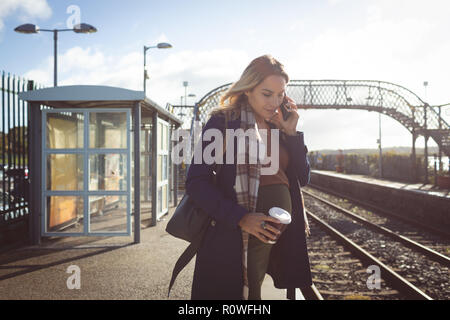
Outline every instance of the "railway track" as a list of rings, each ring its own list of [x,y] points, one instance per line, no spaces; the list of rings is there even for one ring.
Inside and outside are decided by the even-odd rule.
[[[394,300],[407,299],[407,297],[388,285],[382,276],[379,285],[382,290],[376,290],[370,289],[367,285],[368,278],[367,267],[371,265],[366,263],[359,259],[349,250],[325,228],[310,217],[310,212],[308,212],[311,232],[311,236],[307,238],[308,250],[312,274],[313,282],[323,299],[328,300]],[[314,299],[314,297],[307,297],[307,299]]]
[[[434,239],[445,239],[448,245],[450,238],[450,232],[445,230],[439,229],[433,227],[417,221],[417,220],[401,216],[393,212],[349,196],[343,195],[338,192],[312,184],[309,184],[304,190],[315,193],[327,199],[334,199],[339,202],[339,204],[346,208],[346,204],[351,206],[351,208],[360,206],[362,208],[361,213],[363,214],[365,209],[369,214],[369,218],[372,213],[376,212],[378,217],[383,217],[390,222],[395,221],[403,225],[407,225],[409,230],[414,230],[424,232]],[[450,247],[447,247],[447,255],[450,255]]]
[[[370,220],[358,216],[346,209],[337,207],[328,199],[318,198],[317,190],[314,190],[314,197],[311,193],[311,188],[304,188],[303,192],[308,216],[314,221],[312,233],[312,237],[308,239],[308,246],[313,274],[314,282],[322,295],[326,298],[336,299],[352,297],[352,291],[354,298],[381,299],[448,299],[450,295],[449,270],[449,258],[444,254],[406,237],[390,230],[384,226],[372,226]],[[367,266],[372,266],[380,270],[383,280],[380,289],[367,289],[369,285],[362,280],[370,276]],[[351,267],[350,258],[343,261],[349,264],[347,273],[345,268],[341,271],[341,264],[339,257],[344,256],[349,252],[358,257],[359,262],[353,261],[356,265]],[[326,230],[327,235],[323,240],[315,238],[314,232],[324,233],[320,229]],[[343,248],[338,250],[332,241],[337,241]],[[439,247],[443,252],[448,248],[445,243]],[[344,288],[335,287],[337,283],[342,283]],[[340,203],[346,203],[341,199],[332,199]],[[368,214],[373,220],[376,214]],[[325,252],[319,250],[319,247],[326,248]],[[342,279],[337,278],[338,273],[342,274]],[[359,274],[359,278],[352,273]],[[411,230],[404,226],[405,230]],[[328,259],[322,257],[331,257]]]
[[[348,209],[339,204],[339,199],[333,201],[330,199],[325,199],[323,194],[317,194],[303,189],[303,193],[310,197],[312,197],[351,218],[361,223],[375,231],[382,233],[386,235],[394,240],[398,241],[412,249],[422,253],[433,260],[441,263],[447,267],[450,267],[450,257],[446,255],[450,250],[450,243],[446,244],[444,239],[441,239],[441,245],[430,245],[431,243],[435,244],[431,238],[437,238],[432,235],[424,234],[419,229],[411,233],[413,226],[409,226],[399,221],[395,221],[395,224],[391,223],[386,226],[387,222],[387,218],[373,213],[360,214],[361,210],[350,211],[352,204],[347,205]],[[414,238],[413,238],[409,235],[414,235]]]

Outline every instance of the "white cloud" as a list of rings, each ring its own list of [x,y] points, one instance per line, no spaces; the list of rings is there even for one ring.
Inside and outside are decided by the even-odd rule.
[[[180,104],[180,96],[184,96],[183,80],[189,82],[188,93],[196,94],[195,100],[199,100],[202,96],[214,88],[228,82],[236,80],[250,59],[244,52],[225,49],[218,49],[209,51],[181,51],[167,55],[158,60],[149,55],[147,59],[148,71],[150,78],[147,82],[147,95],[163,107],[168,102],[175,104]],[[133,51],[121,57],[109,55],[96,48],[87,48],[73,47],[58,56],[58,85],[88,84],[107,85],[122,87],[134,90],[143,90],[143,57],[141,51]],[[26,73],[25,77],[50,86],[53,84],[53,57],[48,57],[39,67]],[[194,103],[191,98],[187,103]]]
[[[308,41],[300,42],[284,62],[292,79],[367,79],[388,81],[404,86],[424,98],[423,80],[429,82],[426,99],[431,104],[442,104],[450,101],[448,90],[450,62],[446,57],[450,56],[450,45],[447,40],[446,30],[450,30],[450,20],[446,17],[450,11],[450,1],[389,1],[365,1],[366,18],[357,27],[350,29],[345,25],[338,25],[327,27]],[[304,126],[307,138],[315,149],[335,146],[345,148],[366,146],[369,142],[374,148],[378,133],[378,115],[374,113],[366,117],[355,111],[341,111],[337,114],[332,111],[308,111],[304,113]],[[382,116],[383,139],[385,146],[411,145],[411,134],[395,120]],[[340,5],[345,5],[347,9],[355,3],[351,0],[328,1],[337,10]],[[418,146],[423,146],[423,139],[418,139]],[[435,145],[431,138],[428,145]],[[310,29],[314,26],[308,25]]]
[[[370,22],[376,21],[381,19],[382,13],[381,8],[375,5],[369,5],[367,8],[367,20]]]
[[[379,135],[378,122],[378,113],[359,110],[351,111],[326,109],[328,110],[306,110],[300,111],[300,118],[304,120],[297,130],[305,131],[305,142],[308,146],[308,150],[333,149],[340,148],[344,149],[361,148],[377,148],[377,140]],[[412,139],[410,133],[401,124],[389,117],[382,115],[381,119],[382,137],[382,147],[405,146],[411,146]],[[417,142],[417,147],[422,146],[422,141],[420,138]],[[429,145],[433,145],[430,138]]]
[[[75,73],[81,70],[91,70],[96,68],[97,66],[102,65],[105,59],[104,54],[97,50],[93,51],[92,48],[83,49],[80,47],[73,47],[67,51],[62,57],[61,66],[60,71],[64,73],[75,72]]]
[[[357,27],[339,26],[328,26],[318,19],[319,29],[309,21],[292,22],[288,29],[297,33],[297,38],[293,38],[281,61],[286,67],[291,79],[368,79],[389,81],[403,86],[424,97],[423,81],[429,81],[427,94],[430,104],[440,104],[450,102],[447,85],[450,81],[450,44],[446,41],[450,23],[446,16],[450,4],[442,1],[394,1],[381,0],[364,2],[366,15]],[[187,100],[191,104],[216,87],[237,80],[243,70],[254,57],[243,49],[187,50],[179,51],[175,48],[157,54],[152,50],[148,51],[147,64],[150,78],[147,82],[147,95],[163,107],[167,102],[178,104],[185,93],[182,81],[189,81],[188,93],[195,93],[197,98]],[[74,47],[60,55],[59,84],[96,84],[117,86],[142,91],[143,79],[143,63],[142,50],[131,50],[121,58],[95,48]],[[378,114],[361,111],[301,111],[300,129],[304,131],[309,149],[332,148],[376,147],[378,135]],[[383,146],[411,145],[411,135],[397,121],[382,116]],[[53,60],[50,56],[42,65],[28,73],[27,77],[52,86]],[[353,0],[330,0],[329,4],[337,10],[342,6],[352,6]],[[170,41],[164,33],[155,39],[151,39],[146,45]],[[308,38],[296,43],[299,34],[303,34],[308,30],[324,30],[320,33],[308,33]],[[246,29],[246,35],[254,35],[254,30]],[[417,146],[423,146],[423,138],[417,140]]]
[[[46,0],[0,0],[0,31],[2,31],[4,24],[3,20],[8,16],[14,14],[18,14],[20,20],[27,23],[27,20],[40,19],[47,19],[52,15],[52,11]]]
[[[328,0],[329,5],[334,6],[339,4],[343,2],[343,0]]]
[[[188,98],[188,105],[198,100],[209,91],[223,84],[237,80],[251,59],[245,52],[226,49],[218,49],[209,51],[181,51],[170,54],[158,60],[150,56],[148,62],[150,78],[147,82],[147,95],[163,107],[168,102],[178,105],[185,92],[181,82],[189,81],[188,93],[196,93],[196,99]],[[135,90],[142,90],[143,82],[142,75],[143,71],[142,52],[133,51],[121,57],[112,56],[94,48],[87,48],[73,47],[62,54],[59,59],[60,71],[58,85],[84,84],[117,86]],[[304,130],[308,146],[312,150],[337,146],[344,148],[371,147],[376,148],[375,142],[378,137],[378,114],[361,111],[300,111],[301,117],[298,130]],[[383,116],[383,146],[389,146],[410,145],[411,138],[407,130],[395,121]],[[40,67],[27,73],[25,77],[51,86],[53,82],[53,58],[49,56]],[[422,145],[419,139],[418,146]]]
[[[238,50],[224,49],[218,49],[206,51],[182,51],[168,55],[159,62],[151,60],[149,64],[149,71],[150,79],[147,83],[147,92],[158,101],[164,100],[171,103],[176,104],[180,104],[180,97],[184,95],[183,81],[189,81],[188,94],[192,93],[196,94],[196,101],[211,90],[223,84],[237,80],[250,59],[246,53]],[[188,100],[188,104],[194,101]]]
[[[385,21],[374,21],[359,29],[348,32],[333,28],[328,29],[311,41],[300,45],[295,53],[296,58],[289,59],[294,63],[290,65],[295,70],[301,70],[303,74],[308,73],[315,77],[344,77],[352,79],[359,78],[376,77],[382,80],[388,78],[397,73],[399,68],[409,69],[412,63],[417,63],[427,56],[427,49],[420,46],[423,40],[433,28],[430,24],[411,19],[397,22]]]
[[[157,39],[153,42],[157,44],[163,42],[169,42],[169,40],[167,36],[163,33],[161,34],[160,34],[158,38],[155,38]]]

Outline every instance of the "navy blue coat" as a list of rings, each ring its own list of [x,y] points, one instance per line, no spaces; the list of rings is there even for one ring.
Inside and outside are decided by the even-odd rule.
[[[201,164],[191,163],[186,177],[186,192],[198,206],[210,215],[213,219],[206,232],[204,240],[197,254],[191,295],[191,299],[206,299],[241,300],[243,285],[242,256],[242,235],[238,222],[249,211],[237,203],[237,196],[234,188],[236,175],[236,164],[223,164],[215,186],[212,179],[213,175],[214,164],[206,164],[203,160]],[[272,248],[268,272],[272,277],[276,288],[298,288],[310,286],[312,282],[306,244],[302,203],[299,184],[304,187],[310,180],[310,167],[306,155],[308,149],[304,146],[303,132],[297,132],[297,136],[286,136],[286,146],[289,153],[289,161],[286,173],[289,181],[292,204],[292,222],[282,234],[280,238]],[[225,117],[219,114],[211,117],[202,130],[202,137],[206,129],[215,128],[224,131]],[[227,129],[240,129],[240,119],[228,121]],[[205,141],[201,138],[203,149],[212,141]],[[237,148],[237,138],[235,138],[235,156]]]

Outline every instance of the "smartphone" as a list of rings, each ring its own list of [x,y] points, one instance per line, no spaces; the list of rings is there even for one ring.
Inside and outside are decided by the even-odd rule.
[[[287,109],[288,100],[285,96],[281,105],[280,104],[280,108],[282,115],[284,121],[285,121],[289,118],[290,114],[290,113]]]

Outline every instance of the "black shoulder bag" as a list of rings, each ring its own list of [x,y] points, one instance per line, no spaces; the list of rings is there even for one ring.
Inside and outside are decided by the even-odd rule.
[[[182,199],[178,205],[172,217],[169,221],[166,227],[166,232],[176,237],[190,242],[190,244],[184,251],[178,259],[173,269],[168,291],[168,297],[169,297],[171,289],[178,275],[196,254],[201,244],[209,224],[211,223],[212,219],[209,214],[198,208],[189,196],[185,193]],[[214,176],[214,185],[220,171],[221,165],[216,165],[216,173]]]
[[[196,254],[202,242],[208,226],[211,222],[212,218],[195,204],[186,192],[178,205],[172,217],[169,221],[166,227],[166,232],[176,237],[190,242],[190,244],[181,255],[178,259],[173,269],[168,291],[168,296],[177,276]],[[216,186],[217,183],[217,178],[221,168],[221,164],[216,164],[215,173],[213,177],[213,181]],[[224,142],[224,151],[226,148]]]

